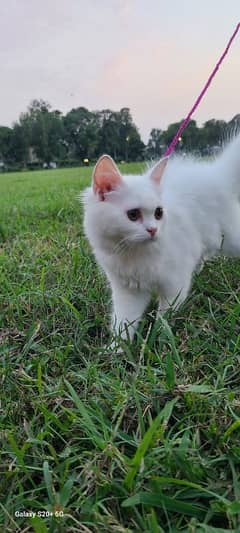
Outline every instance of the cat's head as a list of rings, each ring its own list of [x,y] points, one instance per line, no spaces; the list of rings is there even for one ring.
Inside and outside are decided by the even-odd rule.
[[[167,159],[160,160],[149,173],[139,176],[122,176],[116,165],[110,156],[104,154],[98,161],[93,171],[92,184],[85,197],[85,230],[88,237],[93,246],[99,245],[104,246],[116,253],[122,254],[136,246],[150,245],[158,239],[165,216],[164,208],[161,203],[160,182],[166,165]]]

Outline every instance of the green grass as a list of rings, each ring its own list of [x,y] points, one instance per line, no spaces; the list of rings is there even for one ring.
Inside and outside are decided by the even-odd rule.
[[[0,175],[0,309],[1,397],[0,530],[6,532],[24,531],[45,532],[143,532],[154,533],[167,532],[214,533],[226,531],[240,531],[240,483],[239,476],[240,454],[240,330],[239,326],[240,304],[239,295],[240,261],[219,260],[209,263],[195,280],[192,292],[187,302],[177,313],[154,322],[151,316],[144,318],[135,346],[125,343],[123,355],[105,354],[101,349],[108,339],[108,315],[110,295],[103,276],[96,266],[82,231],[82,211],[76,196],[90,181],[91,168]],[[21,511],[37,513],[34,518],[15,515]],[[128,165],[124,171],[136,171],[140,167]]]

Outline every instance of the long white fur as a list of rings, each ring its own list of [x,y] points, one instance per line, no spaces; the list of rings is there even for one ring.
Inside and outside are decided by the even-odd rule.
[[[107,195],[106,201],[101,201],[91,187],[84,191],[83,198],[85,209],[84,224],[85,232],[98,262],[106,274],[111,286],[113,307],[112,314],[112,329],[125,337],[127,325],[129,336],[133,337],[137,324],[149,302],[153,291],[159,295],[159,311],[164,312],[171,304],[180,305],[186,298],[190,290],[193,272],[197,270],[204,258],[220,254],[231,256],[240,256],[240,136],[236,136],[214,161],[196,161],[192,159],[176,157],[169,161],[159,185],[151,179],[151,169],[142,175],[137,176],[127,175],[122,177],[123,185]],[[143,222],[133,222],[127,218],[126,211],[135,208],[141,208],[143,213]],[[154,217],[154,212],[157,206],[163,207],[163,218],[157,221]],[[156,236],[153,240],[146,230],[151,224],[157,227]]]

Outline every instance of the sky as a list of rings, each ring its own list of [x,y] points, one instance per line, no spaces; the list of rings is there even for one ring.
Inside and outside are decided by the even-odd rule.
[[[90,110],[130,108],[134,120],[145,143],[152,128],[164,129],[171,123],[182,119],[187,114],[222,52],[240,19],[240,0],[67,0],[1,0],[0,5],[0,125],[11,126],[27,108],[33,99],[43,99],[49,102],[53,109],[58,109],[65,113],[75,107],[84,106]],[[199,125],[212,118],[229,120],[240,111],[240,30],[224,63],[219,70],[210,88],[193,117]]]

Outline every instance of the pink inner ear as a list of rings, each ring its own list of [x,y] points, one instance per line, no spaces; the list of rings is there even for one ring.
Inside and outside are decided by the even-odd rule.
[[[155,166],[153,169],[150,177],[155,183],[159,183],[161,179],[168,161],[168,157],[164,157],[166,158],[160,160]]]
[[[98,161],[95,167],[93,175],[93,187],[94,193],[99,194],[102,200],[104,198],[104,193],[114,190],[122,184],[122,178],[114,162],[110,156],[104,155]]]

